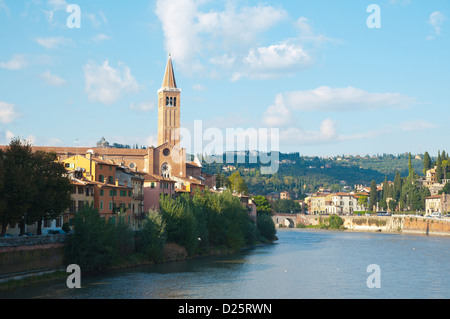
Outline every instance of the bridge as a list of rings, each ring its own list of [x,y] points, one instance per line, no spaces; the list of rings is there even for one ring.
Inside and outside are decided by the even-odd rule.
[[[272,214],[272,219],[276,227],[281,227],[296,228],[298,224],[301,224],[306,226],[314,224],[318,223],[317,222],[317,216],[311,216],[311,217],[304,214],[274,214],[273,216]]]

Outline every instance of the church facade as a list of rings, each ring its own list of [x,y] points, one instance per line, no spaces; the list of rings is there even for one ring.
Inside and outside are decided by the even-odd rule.
[[[158,140],[158,146],[153,146],[145,149],[112,148],[103,136],[95,147],[46,147],[32,146],[33,151],[53,152],[57,154],[59,162],[63,163],[68,171],[69,176],[76,175],[74,179],[74,188],[79,187],[78,183],[84,182],[94,186],[93,198],[95,207],[107,218],[114,216],[115,207],[129,208],[127,212],[133,217],[139,216],[143,218],[150,209],[157,210],[159,206],[159,199],[161,195],[175,197],[183,193],[193,193],[196,189],[215,188],[215,176],[203,172],[201,162],[187,160],[186,150],[180,147],[181,90],[177,86],[171,57],[169,56],[161,88],[157,91],[158,101]],[[116,173],[106,179],[103,175],[93,174],[93,163],[102,163],[98,166],[111,166]],[[109,197],[110,189],[117,188],[119,193],[130,195],[127,202],[119,202],[120,196]],[[132,180],[128,177],[124,179],[120,172],[125,172],[129,175],[134,173],[136,180],[140,180],[141,188],[132,186]]]
[[[169,55],[161,88],[157,91],[158,97],[158,126],[157,130],[158,134],[158,146],[153,146],[146,149],[137,149],[111,148],[103,137],[96,147],[33,147],[34,152],[39,150],[57,153],[60,161],[64,160],[75,155],[88,155],[120,166],[127,167],[134,171],[147,173],[149,177],[154,179],[161,178],[175,180],[179,189],[183,188],[184,181],[201,185],[211,188],[215,186],[214,176],[202,172],[202,168],[200,163],[193,161],[187,161],[187,157],[186,150],[180,147],[181,90],[177,87],[172,60]]]

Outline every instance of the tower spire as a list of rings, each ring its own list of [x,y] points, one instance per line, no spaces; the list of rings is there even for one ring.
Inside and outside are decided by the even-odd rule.
[[[171,54],[169,53],[168,59],[167,63],[164,77],[162,85],[162,88],[165,89],[167,88],[172,89],[177,88],[172,62]]]

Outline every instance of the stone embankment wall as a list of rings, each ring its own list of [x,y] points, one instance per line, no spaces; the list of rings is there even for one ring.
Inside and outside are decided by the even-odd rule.
[[[66,240],[66,235],[50,235],[48,236],[20,237],[0,238],[0,276],[16,273],[33,271],[41,269],[55,269],[64,266],[64,247]]]
[[[410,216],[340,216],[344,221],[344,227],[348,230],[352,231],[371,232],[382,232],[427,235],[450,236],[450,219],[439,219]],[[319,216],[311,216],[310,215],[302,217],[302,222],[306,225],[319,225]]]

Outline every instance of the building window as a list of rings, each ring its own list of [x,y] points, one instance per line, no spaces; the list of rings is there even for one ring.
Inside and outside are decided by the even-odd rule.
[[[99,175],[99,182],[103,183],[104,181],[104,175]]]
[[[113,176],[109,176],[108,179],[109,184],[114,184],[114,177]]]
[[[78,194],[84,194],[84,188],[82,187],[78,187]]]
[[[100,196],[104,196],[104,190],[102,189],[100,189]]]

